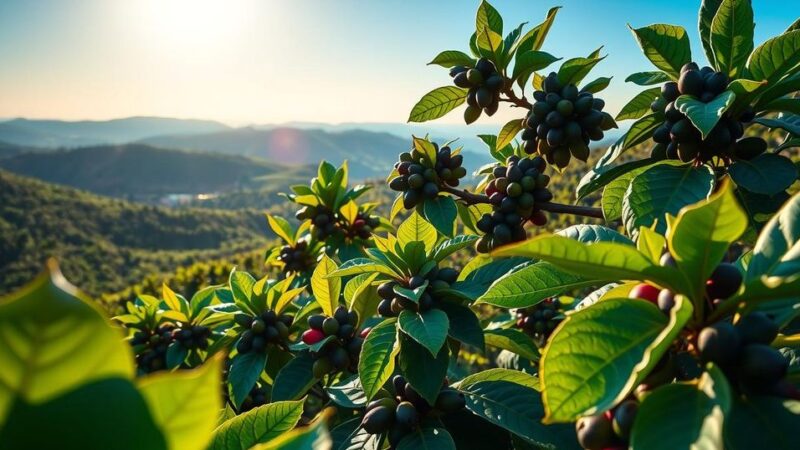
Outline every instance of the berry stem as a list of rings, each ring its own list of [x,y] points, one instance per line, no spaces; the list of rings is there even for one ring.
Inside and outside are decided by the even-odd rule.
[[[599,208],[576,205],[571,205],[549,202],[536,204],[541,210],[556,213],[561,213],[603,219],[603,211]],[[465,190],[456,189],[448,186],[442,186],[440,190],[451,194],[458,197],[469,205],[482,203],[489,204],[489,198],[485,195],[472,193]]]
[[[523,96],[522,98],[518,97],[517,96],[512,87],[506,87],[500,92],[504,94],[508,97],[505,99],[501,98],[501,101],[509,102],[515,105],[515,106],[525,108],[530,110],[532,108],[532,104]]]

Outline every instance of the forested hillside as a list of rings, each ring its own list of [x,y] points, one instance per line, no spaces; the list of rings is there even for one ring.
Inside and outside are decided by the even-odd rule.
[[[223,212],[204,209],[168,209],[95,196],[85,192],[46,183],[0,171],[0,244],[0,293],[7,292],[29,280],[40,271],[46,258],[53,256],[59,259],[66,274],[92,295],[117,291],[142,279],[147,275],[202,260],[217,258],[262,247],[269,237],[263,213],[253,210]]]

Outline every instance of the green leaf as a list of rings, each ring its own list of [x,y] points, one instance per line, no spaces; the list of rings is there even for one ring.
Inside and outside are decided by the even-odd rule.
[[[360,427],[362,417],[355,417],[336,426],[330,433],[333,443],[332,450],[380,450],[382,445],[384,436],[380,434],[370,434]]]
[[[484,336],[479,320],[475,313],[469,307],[449,302],[441,302],[440,307],[447,315],[450,324],[449,329],[449,335],[453,338],[465,344],[475,347],[482,353],[485,347]]]
[[[354,258],[344,263],[337,269],[327,274],[325,278],[339,277],[343,277],[360,274],[371,274],[376,272],[391,276],[397,276],[398,274],[394,270],[384,263],[375,261],[367,258]]]
[[[638,94],[623,107],[617,115],[615,119],[618,121],[632,119],[638,119],[650,113],[651,111],[651,103],[660,96],[661,88],[659,87],[653,87],[655,88],[648,89]]]
[[[751,192],[761,194],[772,195],[784,191],[798,179],[798,170],[791,160],[782,156],[770,153],[764,153],[750,160],[738,160],[730,166],[728,172],[735,183]]]
[[[496,143],[496,146],[502,148],[512,143],[517,134],[523,129],[523,120],[515,118],[505,124],[498,135]]]
[[[769,111],[778,112],[783,112],[793,114],[800,114],[800,99],[796,98],[778,98],[764,105],[764,109]]]
[[[407,122],[424,122],[440,118],[462,104],[466,100],[467,94],[467,90],[453,86],[444,86],[435,89],[424,95],[413,107]]]
[[[510,351],[532,361],[538,361],[540,356],[537,348],[530,337],[524,333],[518,330],[509,328],[510,329],[493,329],[484,331],[484,337],[487,345]]]
[[[642,28],[634,29],[629,26],[646,57],[659,69],[670,75],[673,80],[677,80],[682,66],[687,63],[692,61],[689,39],[684,27],[664,24],[654,24]]]
[[[324,314],[331,317],[339,304],[339,296],[341,292],[341,286],[342,282],[341,278],[327,276],[337,271],[338,268],[335,262],[326,255],[323,255],[322,260],[320,260],[311,277],[311,285],[315,299],[320,305]]]
[[[623,205],[624,198],[633,179],[640,174],[661,163],[647,165],[629,171],[620,175],[615,179],[606,185],[603,191],[601,199],[601,205],[605,219],[608,222],[620,219],[622,215]]]
[[[603,90],[608,87],[613,77],[600,77],[583,86],[580,92],[586,92],[597,93]]]
[[[428,311],[417,313],[407,310],[401,312],[398,319],[398,323],[400,330],[415,340],[427,349],[434,357],[438,354],[447,337],[449,328],[449,321],[446,313],[438,309],[429,309]]]
[[[485,303],[504,308],[523,308],[535,305],[545,299],[571,290],[583,288],[612,280],[598,279],[592,276],[586,277],[563,271],[549,263],[541,261],[497,279],[482,296],[477,299],[477,303]]]
[[[707,59],[712,66],[716,67],[714,53],[712,49],[711,38],[711,32],[712,22],[720,5],[723,0],[702,0],[699,14],[698,27],[702,45]]]
[[[702,385],[677,383],[665,385],[653,391],[640,405],[631,431],[630,446],[631,450],[668,450],[680,448],[689,448],[701,450],[711,450],[723,448],[722,435],[725,411],[721,402],[731,399],[721,399],[713,389],[702,390]],[[727,391],[727,386],[723,386],[722,391]],[[703,378],[708,378],[708,374],[704,374]],[[724,376],[720,376],[724,384]]]
[[[55,379],[60,383],[78,381],[75,388],[40,402],[32,403],[18,397],[11,406],[9,415],[0,422],[0,445],[5,449],[26,449],[139,450],[143,448],[150,450],[168,450],[167,444],[158,426],[153,420],[145,400],[130,380],[113,376],[85,382],[71,378],[63,380]],[[120,339],[113,339],[109,342],[123,343]],[[112,398],[114,407],[109,407]]]
[[[554,56],[546,52],[535,50],[521,51],[516,54],[515,63],[512,73],[512,80],[516,80],[520,86],[524,86],[532,74],[537,71],[544,69],[556,61],[561,59]],[[498,146],[499,149],[504,146]]]
[[[439,427],[426,427],[424,428],[419,428],[415,431],[403,437],[397,446],[397,450],[453,450],[457,449],[450,433],[445,428]]]
[[[46,271],[29,284],[7,296],[0,297],[0,365],[2,369],[2,382],[0,386],[0,423],[5,422],[8,410],[16,399],[33,407],[94,381],[105,378],[132,379],[134,371],[130,347],[122,339],[119,329],[111,326],[93,303],[86,299],[62,276],[55,263],[50,262]]]
[[[751,79],[758,81],[765,80],[770,84],[774,83],[793,70],[796,65],[800,62],[800,30],[795,30],[770,39],[765,42],[756,48],[751,54],[747,64]]]
[[[457,208],[454,200],[448,196],[437,196],[436,198],[424,200],[423,210],[426,220],[435,227],[438,232],[447,237],[452,237],[454,233],[455,223],[457,215]]]
[[[717,70],[725,73],[733,79],[742,73],[748,58],[754,47],[753,40],[754,31],[753,12],[750,0],[724,0],[720,5],[713,19],[711,27],[711,45],[715,58]]]
[[[404,333],[399,333],[399,339],[400,351],[398,357],[398,364],[407,381],[430,405],[434,405],[447,373],[449,358],[449,350],[447,346],[443,346],[434,356],[425,347],[419,344],[412,338]]]
[[[782,129],[794,135],[800,135],[800,120],[776,119],[761,118],[757,118],[753,121],[770,128],[775,129]]]
[[[420,215],[415,211],[399,226],[397,236],[400,245],[404,247],[407,243],[414,242],[423,242],[427,251],[431,251],[436,243],[437,239],[437,233],[436,228],[429,223]]]
[[[295,233],[293,228],[287,220],[279,216],[274,216],[270,214],[266,214],[269,226],[276,234],[290,245],[295,245]]]
[[[661,71],[655,71],[651,72],[640,72],[629,75],[625,80],[627,82],[631,82],[641,86],[645,86],[664,83],[672,79],[669,74]]]
[[[431,258],[432,259],[438,262],[443,260],[448,256],[468,246],[477,240],[478,240],[478,236],[474,235],[460,235],[442,242],[433,251]]]
[[[267,353],[257,352],[251,352],[243,354],[237,354],[232,360],[228,381],[230,387],[231,399],[237,409],[249,393],[260,377],[266,365],[267,357]]]
[[[633,243],[629,238],[610,228],[601,225],[577,224],[558,231],[555,234],[569,238],[584,243],[607,242],[615,242],[625,244],[633,245]]]
[[[620,164],[615,166],[610,164],[602,165],[598,163],[595,167],[584,175],[576,188],[576,199],[579,200],[605,186],[617,178],[631,171],[651,165],[657,161],[647,158],[636,160],[631,162]],[[620,194],[625,194],[623,189]]]
[[[692,123],[701,133],[704,140],[716,125],[723,114],[734,102],[736,95],[730,91],[725,91],[707,104],[688,95],[681,95],[675,102],[675,106],[681,113],[685,114]]]
[[[279,401],[260,406],[226,421],[214,430],[214,438],[208,450],[246,450],[259,443],[265,443],[294,428],[303,413],[303,400],[296,401]]]
[[[354,409],[366,406],[367,400],[359,378],[356,374],[331,386],[326,388],[326,392],[334,403],[349,409]]]
[[[223,407],[219,394],[219,388],[222,381],[222,357],[216,357],[197,369],[166,374],[152,375],[141,380],[139,388],[147,403],[154,419],[166,437],[169,449],[205,450],[217,423],[218,411]]]
[[[595,65],[604,59],[606,57],[599,57],[589,58],[577,57],[565,61],[558,70],[558,80],[562,85],[571,84],[578,85],[592,69]]]
[[[725,448],[733,450],[745,450],[760,448],[779,450],[791,450],[797,448],[797,431],[800,426],[800,402],[796,400],[783,399],[778,397],[764,396],[751,396],[746,398],[737,398],[725,423]]]
[[[484,0],[482,0],[478,8],[476,16],[476,22],[477,46],[481,49],[487,50],[496,55],[498,51],[502,47],[503,41],[502,35],[503,31],[503,21],[501,16],[497,10]]]
[[[465,397],[468,409],[477,415],[527,440],[538,444],[543,447],[552,446],[559,448],[578,448],[573,425],[543,425],[541,421],[544,414],[540,393],[536,391],[538,380],[532,376],[524,373],[505,369],[491,369],[467,377],[455,386]]]
[[[317,380],[313,375],[312,369],[314,360],[309,352],[301,352],[280,369],[276,377],[272,389],[271,401],[278,401],[297,400],[304,396]]]
[[[351,279],[345,287],[345,295],[349,310],[357,313],[359,326],[363,324],[365,320],[373,315],[381,298],[377,295],[377,287],[371,283],[378,277],[379,273],[373,273],[371,274],[362,274]],[[347,294],[347,289],[353,282],[360,283],[350,297]]]
[[[303,427],[299,427],[284,433],[270,440],[265,443],[254,446],[249,450],[305,450],[330,449],[332,445],[331,437],[326,427],[326,423],[333,420],[330,415],[323,412],[322,416],[315,420],[311,425]]]
[[[667,165],[659,165],[650,168],[634,178],[630,184],[623,199],[622,220],[630,236],[636,238],[640,227],[652,227],[655,223],[655,230],[660,233],[665,233],[667,228],[666,214],[675,215],[684,207],[704,199],[714,190],[715,178],[713,171],[707,165],[696,168],[690,166],[686,167],[678,167]]]
[[[472,57],[460,51],[452,50],[447,50],[439,53],[428,65],[433,65],[431,64],[439,65],[446,68],[450,68],[456,66],[463,66],[470,67],[474,65],[475,61]]]
[[[398,295],[418,303],[420,298],[423,294],[428,286],[428,281],[426,280],[422,285],[414,289],[407,288],[399,284],[398,284],[393,287],[393,291]]]
[[[229,284],[234,302],[239,308],[246,312],[254,312],[251,303],[251,299],[253,295],[253,287],[257,281],[248,273],[234,269],[231,272],[229,278]]]
[[[522,256],[542,259],[571,272],[579,274],[592,273],[594,277],[619,280],[650,280],[680,292],[685,292],[685,282],[680,272],[670,267],[662,267],[652,262],[648,257],[629,245],[623,244],[602,242],[591,244],[585,244],[560,236],[543,234],[521,243],[507,246],[493,252],[492,256]]]
[[[399,347],[396,343],[396,319],[392,318],[383,321],[372,329],[365,339],[360,355],[358,371],[367,399],[372,399],[392,375],[395,365],[395,357],[399,351]]]
[[[546,415],[543,423],[575,421],[580,416],[595,414],[609,409],[627,396],[630,392],[649,372],[668,349],[692,314],[692,304],[680,295],[668,319],[655,305],[647,301],[623,298],[604,300],[567,316],[551,337],[541,363],[541,377]]]
[[[173,341],[168,347],[166,357],[166,364],[167,368],[171,370],[180,366],[184,361],[189,354],[188,348],[184,347],[181,343],[177,341]]]
[[[778,213],[773,216],[761,232],[754,246],[746,275],[747,280],[757,279],[762,276],[789,276],[800,272],[800,194],[795,194],[781,209]]]
[[[521,38],[519,48],[521,50],[540,50],[551,27],[554,21],[558,11],[562,7],[558,6],[549,9],[543,22],[533,28]],[[519,51],[516,55],[520,55]]]

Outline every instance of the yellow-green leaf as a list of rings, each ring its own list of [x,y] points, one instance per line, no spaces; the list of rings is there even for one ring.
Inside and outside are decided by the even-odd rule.
[[[339,303],[338,301],[341,290],[341,278],[337,277],[326,278],[326,276],[337,269],[336,263],[325,254],[322,259],[318,264],[313,273],[311,280],[311,285],[315,299],[320,305],[324,313],[329,316],[332,316]]]

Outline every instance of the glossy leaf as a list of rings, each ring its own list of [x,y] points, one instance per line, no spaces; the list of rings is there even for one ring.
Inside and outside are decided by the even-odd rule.
[[[800,61],[800,30],[795,30],[775,37],[768,40],[756,48],[751,54],[747,64],[751,79],[758,81],[765,80],[770,84],[779,80],[797,65]]]
[[[675,100],[675,107],[682,113],[686,115],[691,122],[701,133],[704,140],[716,125],[723,114],[733,103],[736,97],[734,93],[730,91],[725,91],[709,102],[705,103],[700,101],[689,95],[682,95]]]
[[[405,333],[427,349],[434,357],[438,354],[447,337],[449,328],[449,320],[446,313],[438,309],[430,309],[426,311],[417,313],[409,310],[403,310],[400,314],[398,320],[398,327]]]
[[[753,11],[750,0],[723,0],[716,12],[711,25],[711,45],[716,63],[716,69],[734,78],[741,73],[754,46],[753,41],[754,30]]]
[[[294,428],[303,413],[303,400],[296,401],[278,401],[257,407],[222,423],[214,432],[214,438],[208,450],[246,450],[257,444],[267,442]]]
[[[712,66],[716,67],[714,54],[711,43],[711,32],[712,22],[720,5],[723,0],[702,0],[699,14],[698,27],[702,45],[707,59]]]
[[[562,85],[571,84],[579,84],[592,69],[596,65],[606,57],[595,57],[587,58],[579,57],[570,59],[564,62],[558,70],[558,79]]]
[[[279,401],[296,400],[304,396],[308,391],[317,381],[312,372],[314,360],[309,352],[301,352],[280,369],[276,377],[272,389],[271,401]]]
[[[454,233],[455,223],[457,215],[457,208],[454,200],[448,196],[439,196],[433,199],[426,199],[423,205],[423,210],[426,220],[432,224],[438,232],[447,237],[452,237]]]
[[[532,339],[524,333],[515,329],[505,329],[499,328],[484,331],[484,335],[486,344],[498,348],[510,351],[532,361],[538,361],[540,355],[538,349],[533,343]]]
[[[395,366],[395,357],[400,349],[397,343],[396,320],[392,318],[384,321],[372,328],[364,341],[360,355],[358,371],[367,399],[372,399],[391,376]]]
[[[342,280],[338,277],[331,277],[327,276],[337,271],[338,268],[335,262],[326,255],[323,255],[322,260],[319,261],[311,277],[311,286],[314,294],[314,298],[321,307],[324,314],[331,317],[339,304],[339,297],[341,290]]]
[[[632,119],[638,119],[650,113],[651,113],[651,103],[660,96],[661,88],[659,87],[654,87],[641,92],[628,102],[619,112],[615,118],[618,121]]]
[[[613,229],[601,225],[583,224],[576,224],[558,231],[554,234],[569,238],[584,243],[607,242],[615,242],[625,244],[633,245],[633,242],[627,237]]]
[[[423,242],[427,251],[430,251],[435,246],[437,239],[437,232],[434,226],[429,223],[420,215],[414,211],[399,227],[397,237],[402,247],[411,242]]]
[[[333,402],[343,407],[353,409],[366,406],[367,400],[358,375],[356,374],[331,386],[326,388],[326,392],[331,398]]]
[[[441,388],[447,372],[449,360],[449,350],[447,346],[443,346],[436,355],[430,354],[429,350],[404,333],[399,333],[399,339],[400,351],[398,357],[398,364],[408,383],[431,405],[435,405],[436,398]]]
[[[560,59],[546,52],[535,50],[521,51],[516,55],[515,64],[512,73],[512,80],[516,80],[519,84],[524,85],[527,81],[532,73],[542,70]],[[497,148],[503,148],[503,145],[498,145]],[[510,143],[511,141],[506,142],[506,144]]]
[[[413,107],[407,122],[423,122],[440,118],[465,102],[467,95],[467,90],[453,86],[444,86],[435,89],[424,95]]]
[[[764,153],[750,160],[738,160],[730,166],[728,172],[735,183],[753,193],[771,195],[784,191],[798,179],[798,168],[786,157],[770,153]]]
[[[230,388],[230,392],[231,400],[238,409],[264,370],[267,360],[267,353],[253,351],[245,354],[237,354],[232,360],[228,381]]]
[[[661,71],[655,71],[651,72],[640,72],[629,75],[625,80],[627,82],[631,82],[641,86],[645,86],[664,83],[671,80],[670,75]]]
[[[685,29],[679,26],[660,24],[654,24],[642,28],[634,29],[629,26],[646,57],[659,69],[669,74],[676,81],[682,66],[692,60],[689,39]]]
[[[447,315],[450,324],[449,329],[449,336],[463,343],[477,348],[480,353],[484,351],[485,344],[483,331],[479,320],[475,313],[469,307],[451,302],[441,302],[439,306]]]
[[[753,254],[748,266],[746,278],[750,280],[766,275],[775,276],[787,276],[800,272],[800,194],[795,194],[781,209],[778,213],[773,216],[762,231],[753,249]]]
[[[725,423],[725,447],[734,450],[746,450],[756,448],[767,448],[777,450],[788,450],[796,448],[797,444],[796,433],[800,424],[800,401],[767,396],[751,396],[745,399],[736,400]]]
[[[397,446],[397,450],[417,450],[421,449],[452,450],[456,450],[455,443],[450,434],[445,428],[439,427],[426,427],[419,428],[402,438]]]
[[[592,276],[583,276],[561,270],[549,263],[541,261],[530,265],[522,269],[497,279],[482,296],[477,299],[477,303],[485,303],[504,308],[523,308],[535,305],[547,298],[569,291],[583,288],[612,280],[598,279]]]
[[[597,93],[603,90],[608,87],[613,77],[600,77],[588,83],[581,88],[581,92]]]
[[[472,57],[460,51],[452,50],[447,50],[439,53],[429,64],[429,65],[433,64],[448,68],[456,66],[460,66],[471,67],[475,61]]]

